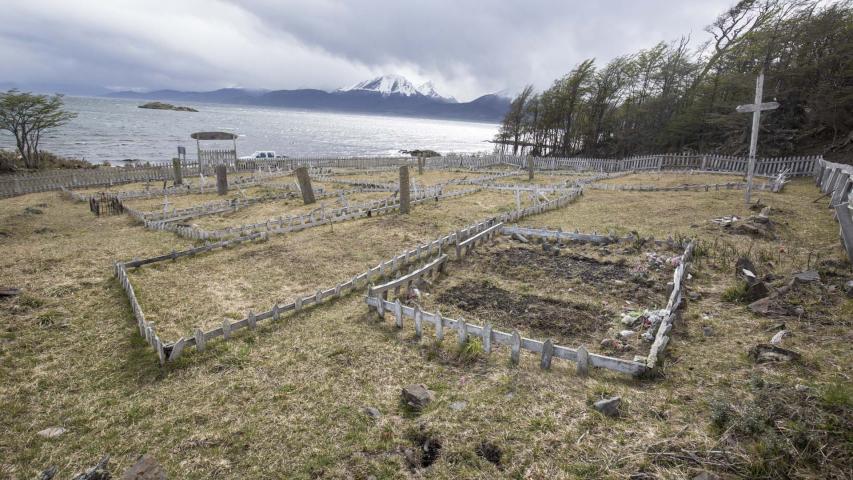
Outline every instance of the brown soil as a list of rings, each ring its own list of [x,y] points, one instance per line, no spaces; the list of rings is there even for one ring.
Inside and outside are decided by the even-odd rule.
[[[533,330],[560,338],[594,337],[608,329],[615,313],[594,304],[559,300],[535,295],[514,293],[496,286],[488,281],[468,282],[440,294],[437,299],[440,303],[454,306],[481,319],[490,319],[494,324],[510,326],[525,331]]]

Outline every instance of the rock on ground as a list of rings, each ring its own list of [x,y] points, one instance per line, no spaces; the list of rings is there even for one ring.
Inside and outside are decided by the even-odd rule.
[[[40,431],[36,433],[45,438],[53,438],[58,437],[65,433],[66,429],[59,427],[50,427]]]
[[[767,344],[759,344],[750,349],[749,356],[757,363],[782,362],[798,361],[801,357],[799,353],[773,345]]]
[[[611,417],[615,417],[619,415],[620,411],[621,401],[621,397],[618,396],[596,401],[593,406],[595,410],[599,411],[605,415]]]
[[[401,393],[403,401],[412,408],[421,409],[430,403],[434,398],[434,393],[428,389],[424,384],[412,384],[403,388]]]
[[[123,480],[166,480],[167,478],[166,472],[154,458],[146,454],[141,456],[134,465],[124,472],[121,478]]]

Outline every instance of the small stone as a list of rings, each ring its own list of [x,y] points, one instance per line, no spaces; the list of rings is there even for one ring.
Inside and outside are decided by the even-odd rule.
[[[850,280],[845,283],[845,291],[848,297],[853,298],[853,280]]]
[[[703,329],[703,334],[706,338],[707,337],[713,336],[714,332],[712,327],[708,326],[704,326]]]
[[[455,402],[450,403],[449,408],[455,411],[460,411],[466,408],[468,402],[464,401],[455,401]]]
[[[363,411],[367,415],[375,420],[378,420],[382,415],[382,414],[377,408],[373,407],[365,407]]]
[[[800,384],[796,384],[795,386],[795,390],[799,392],[806,392],[810,390],[810,387]]]
[[[735,276],[741,278],[745,277],[744,270],[749,271],[754,278],[756,270],[754,265],[749,258],[745,257],[741,257],[736,261],[735,272]]]
[[[769,344],[758,344],[750,350],[749,355],[757,363],[780,362],[787,362],[800,360],[801,356],[799,353]]]
[[[792,281],[795,283],[806,284],[804,283],[819,282],[820,280],[820,276],[818,272],[813,270],[808,271],[800,272],[793,275]]]
[[[619,415],[621,402],[621,397],[617,396],[606,399],[603,399],[595,402],[593,406],[595,410],[600,412],[607,416],[611,417],[615,417]]]
[[[58,437],[62,435],[66,432],[66,429],[59,427],[50,427],[36,433],[45,438],[54,438]]]
[[[770,297],[765,297],[749,304],[749,310],[760,315],[767,315],[770,311]]]
[[[604,338],[600,344],[601,348],[608,350],[621,351],[623,347],[623,344],[617,340],[612,338]]]
[[[777,345],[775,346],[781,345],[784,338],[789,335],[789,334],[788,330],[782,330],[778,332],[771,338],[770,343],[773,345]]]
[[[628,340],[636,335],[637,332],[636,332],[632,330],[623,330],[618,333],[618,337],[623,340]]]
[[[691,291],[687,293],[688,299],[692,300],[693,301],[698,301],[701,297],[701,296],[698,292],[692,291]]]
[[[748,286],[745,296],[745,300],[752,302],[766,297],[771,293],[766,283],[760,281]]]
[[[165,471],[159,463],[152,457],[146,454],[140,457],[135,464],[125,471],[120,480],[166,480],[167,476]]]
[[[403,388],[401,393],[404,403],[415,409],[422,409],[432,401],[434,400],[434,393],[428,389],[424,384],[412,384]]]
[[[647,358],[643,356],[636,355],[633,357],[633,361],[637,363],[645,363],[647,359]]]

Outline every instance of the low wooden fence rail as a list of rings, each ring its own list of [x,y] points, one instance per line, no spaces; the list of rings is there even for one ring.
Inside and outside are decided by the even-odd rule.
[[[460,259],[468,255],[473,248],[476,247],[477,243],[482,243],[492,238],[499,233],[503,223],[496,223],[496,224],[469,238],[461,242],[457,240],[455,247],[456,254],[456,258]],[[460,239],[459,235],[457,235],[457,239]]]
[[[553,357],[575,362],[579,371],[585,371],[591,366],[615,371],[635,376],[642,375],[648,371],[646,364],[590,353],[582,346],[576,349],[554,344],[552,340],[541,341],[521,336],[517,330],[509,333],[494,329],[491,324],[479,325],[467,323],[464,319],[453,319],[442,316],[439,312],[433,313],[420,310],[418,306],[411,307],[402,305],[398,298],[394,303],[375,296],[366,296],[366,304],[375,309],[383,318],[386,312],[394,314],[396,326],[403,329],[405,317],[413,320],[416,338],[421,338],[424,323],[432,324],[438,342],[444,339],[446,330],[456,330],[458,344],[463,345],[472,337],[482,338],[484,352],[488,354],[492,352],[492,345],[499,344],[510,347],[512,363],[517,364],[520,359],[520,351],[525,350],[540,355],[540,366],[545,369],[549,369]]]
[[[660,322],[651,326],[647,334],[654,339],[645,363],[590,353],[582,346],[574,349],[554,344],[552,340],[541,341],[522,337],[517,330],[510,333],[495,330],[489,322],[481,326],[468,323],[463,318],[453,319],[444,317],[439,313],[422,312],[417,305],[411,307],[401,304],[399,292],[403,285],[410,286],[414,280],[436,268],[438,260],[420,270],[398,278],[380,286],[368,289],[366,303],[383,318],[388,311],[393,315],[398,328],[404,328],[404,318],[410,318],[414,321],[415,335],[419,340],[422,336],[424,322],[432,324],[438,341],[442,341],[446,329],[457,330],[457,342],[462,346],[473,336],[482,338],[485,353],[489,354],[493,343],[510,346],[512,363],[518,363],[520,350],[525,350],[539,354],[541,368],[550,369],[552,357],[576,362],[578,371],[585,375],[590,366],[607,369],[636,376],[657,373],[665,349],[669,342],[673,324],[680,313],[686,274],[695,244],[690,241],[682,254],[680,263],[673,273],[673,288]],[[460,258],[460,245],[471,244],[497,233],[506,235],[521,234],[533,237],[589,242],[601,244],[631,239],[620,239],[616,237],[516,227],[506,227],[501,223],[497,223],[464,241],[456,241],[457,258]],[[395,288],[395,302],[388,301],[388,290]]]

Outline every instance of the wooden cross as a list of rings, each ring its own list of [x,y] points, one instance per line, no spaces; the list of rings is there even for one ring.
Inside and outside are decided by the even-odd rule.
[[[749,154],[747,178],[747,187],[745,193],[745,199],[748,206],[750,204],[756,158],[757,141],[760,122],[760,115],[761,111],[772,110],[779,108],[779,103],[775,102],[766,102],[762,103],[764,75],[763,69],[757,78],[756,82],[755,99],[753,104],[740,105],[735,108],[738,113],[753,113]]]

